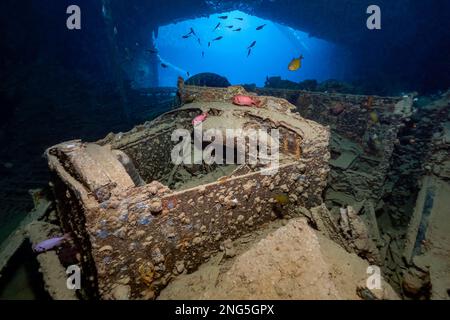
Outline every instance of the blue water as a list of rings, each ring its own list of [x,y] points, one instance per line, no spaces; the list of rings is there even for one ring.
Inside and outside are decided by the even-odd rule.
[[[168,66],[168,68],[159,67],[159,86],[173,86],[178,76],[187,77],[187,71],[192,75],[203,72],[212,72],[224,76],[233,84],[246,84],[253,83],[259,86],[263,86],[267,76],[280,76],[285,79],[297,82],[307,79],[315,79],[320,81],[332,78],[345,80],[351,69],[349,55],[344,49],[332,43],[317,38],[311,37],[306,33],[266,20],[237,11],[233,11],[181,22],[160,27],[158,36],[155,40],[159,53],[160,61]],[[304,56],[302,68],[294,73],[287,68],[290,61],[300,55]],[[191,26],[201,41],[199,45],[197,38],[191,36],[187,40],[181,37],[189,33]],[[247,48],[253,41],[257,41],[249,58]],[[219,41],[211,42],[211,48],[207,43],[218,36],[224,37]],[[218,16],[228,16],[228,20],[220,20]],[[257,31],[256,27],[267,24],[262,30]],[[221,25],[217,30],[213,30],[219,21]],[[233,32],[238,28],[242,28],[241,32]],[[225,28],[232,24],[233,28]],[[236,17],[243,18],[240,22]]]

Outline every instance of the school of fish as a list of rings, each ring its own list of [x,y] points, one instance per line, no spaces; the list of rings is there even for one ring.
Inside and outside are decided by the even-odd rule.
[[[298,71],[302,66],[303,55],[301,55],[297,58],[293,58],[288,64],[288,71]],[[200,38],[192,27],[190,27],[189,32],[181,36],[182,40],[183,39],[195,38],[198,44],[202,47],[202,42]],[[251,55],[256,46],[256,40],[253,40],[246,49],[247,53],[247,59]],[[242,27],[236,27],[232,24],[223,26],[228,29],[234,32],[242,32]],[[208,48],[212,46],[213,43],[222,40],[225,36],[218,36],[208,41]],[[211,31],[216,32],[222,26],[222,22],[220,20]],[[262,24],[255,28],[256,31],[260,31],[264,29],[268,24]],[[224,15],[217,18],[224,21],[229,19],[228,15]],[[154,49],[150,49],[146,51],[152,54],[158,54],[158,51]],[[234,19],[242,22],[245,19],[241,17],[235,17]],[[167,64],[161,62],[161,68],[168,68]],[[203,59],[205,56],[205,51],[201,51],[201,55]],[[188,71],[187,73],[188,77],[190,75]]]

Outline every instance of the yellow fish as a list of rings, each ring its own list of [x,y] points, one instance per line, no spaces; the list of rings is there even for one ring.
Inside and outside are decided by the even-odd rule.
[[[379,118],[377,113],[376,111],[372,111],[370,114],[370,119],[371,119],[373,123],[377,123],[379,122]]]
[[[302,54],[299,58],[295,58],[289,63],[288,68],[291,71],[295,71],[301,68],[301,64],[302,64],[301,60],[304,59],[304,58]]]
[[[289,203],[289,198],[286,194],[282,193],[284,194],[279,194],[274,197],[276,202],[279,204],[284,206],[285,205]]]

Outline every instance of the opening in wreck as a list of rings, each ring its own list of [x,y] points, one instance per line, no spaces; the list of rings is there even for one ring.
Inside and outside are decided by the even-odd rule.
[[[214,72],[225,77],[232,84],[253,84],[259,87],[263,86],[266,79],[272,76],[279,76],[283,79],[298,82],[307,79],[315,79],[322,81],[329,79],[345,80],[350,72],[351,66],[345,47],[314,37],[309,34],[269,20],[260,18],[240,11],[234,11],[214,14],[207,17],[181,21],[160,27],[156,39],[153,33],[155,46],[160,63],[158,67],[159,85],[163,87],[173,86],[178,76],[186,78],[197,74]],[[302,73],[289,72],[284,62],[301,56],[309,62],[302,69]],[[262,26],[265,32],[261,32],[255,28]],[[222,20],[217,17],[227,17],[227,20]],[[257,42],[249,51],[253,41]],[[143,65],[143,70],[149,69]]]

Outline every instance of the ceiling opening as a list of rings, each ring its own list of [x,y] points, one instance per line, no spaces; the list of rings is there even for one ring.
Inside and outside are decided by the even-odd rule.
[[[232,11],[166,25],[159,28],[158,36],[155,40],[160,62],[159,71],[159,86],[174,86],[179,75],[185,78],[203,72],[209,72],[216,73],[227,78],[231,84],[255,84],[263,87],[267,76],[280,76],[284,79],[298,82],[308,79],[315,79],[319,81],[330,79],[344,80],[348,77],[350,67],[348,54],[345,49],[329,42],[310,36],[306,33],[274,22],[249,15],[240,11]],[[288,70],[289,61],[300,56],[304,57],[301,68],[294,72]],[[256,42],[250,53],[248,48],[255,40]],[[258,26],[264,26],[258,31]],[[191,27],[196,34],[191,33]]]

